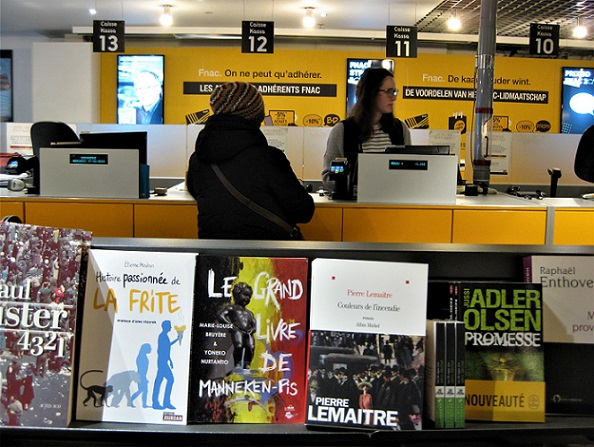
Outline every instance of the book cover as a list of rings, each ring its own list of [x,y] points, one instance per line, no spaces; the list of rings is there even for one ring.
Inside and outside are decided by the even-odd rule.
[[[75,333],[82,262],[91,244],[91,233],[80,230],[0,222],[0,385],[1,389],[0,424],[11,426],[44,427],[67,427],[72,417],[73,366],[75,362]]]
[[[430,279],[428,287],[427,319],[438,319],[462,321],[463,317],[459,303],[458,297],[460,284],[460,281],[450,280],[438,280]]]
[[[594,256],[529,256],[524,259],[525,280],[542,284],[544,317],[544,327],[543,332],[547,412],[593,414],[594,408],[594,323]]]
[[[304,422],[306,341],[309,263],[304,258],[245,257],[225,256],[198,256],[196,306],[191,371],[190,422],[295,424]]]
[[[455,323],[455,347],[456,351],[455,366],[455,415],[454,428],[465,428],[465,407],[466,403],[465,378],[465,327],[464,322],[456,321]]]
[[[455,410],[456,396],[456,342],[455,321],[451,320],[445,321],[445,338],[446,342],[445,355],[445,428],[454,428],[455,424],[456,408]]]
[[[394,430],[422,430],[422,420],[424,385],[427,285],[428,266],[424,264],[328,259],[315,259],[312,263],[309,349],[308,362],[308,396],[306,424],[347,428]]]
[[[194,278],[197,255],[189,253],[104,250],[90,250],[82,318],[82,326],[78,375],[76,417],[81,420],[127,422],[136,423],[187,424],[188,391],[192,317],[194,298]]]
[[[543,322],[542,285],[529,283],[484,281],[480,282],[464,282],[460,283],[459,303],[462,307],[465,325],[466,419],[475,420],[529,422],[545,422],[545,408],[544,355],[542,334]]]
[[[445,320],[427,320],[426,341],[425,370],[425,399],[424,413],[429,423],[430,427],[438,429],[446,428],[445,413],[445,381],[446,341]]]

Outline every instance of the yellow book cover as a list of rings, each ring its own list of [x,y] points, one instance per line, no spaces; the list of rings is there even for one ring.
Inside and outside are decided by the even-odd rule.
[[[524,283],[483,282],[467,283],[462,282],[458,298],[462,307],[466,333],[466,420],[475,420],[530,422],[545,422],[545,383],[544,379],[543,318],[542,288],[540,284]]]

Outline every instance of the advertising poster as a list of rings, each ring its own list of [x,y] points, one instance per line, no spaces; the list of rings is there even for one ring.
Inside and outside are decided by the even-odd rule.
[[[164,55],[118,55],[117,78],[117,124],[164,124],[164,101],[163,95],[164,79]]]
[[[582,134],[586,129],[594,124],[594,67],[564,67],[562,74],[562,104],[561,133]]]

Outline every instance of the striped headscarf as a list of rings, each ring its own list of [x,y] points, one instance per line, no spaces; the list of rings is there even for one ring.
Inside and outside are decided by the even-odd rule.
[[[210,100],[210,104],[214,114],[229,114],[239,116],[258,125],[263,121],[265,113],[263,100],[262,96],[255,86],[244,82],[232,82],[217,86],[211,95]]]

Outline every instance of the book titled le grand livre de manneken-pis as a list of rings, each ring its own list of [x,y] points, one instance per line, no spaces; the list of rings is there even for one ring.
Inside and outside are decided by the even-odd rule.
[[[422,425],[424,382],[427,286],[428,265],[424,264],[327,259],[316,259],[312,262],[310,324],[310,338],[308,354],[308,392],[306,425],[379,430],[421,430]]]
[[[75,361],[75,331],[82,262],[91,244],[91,233],[80,230],[0,222],[0,384],[1,388],[0,425],[36,427],[66,427],[72,418],[72,374]]]
[[[309,260],[302,258],[208,256],[198,256],[191,369],[191,384],[189,413],[190,423],[240,423],[295,424],[304,423],[306,338]]]

